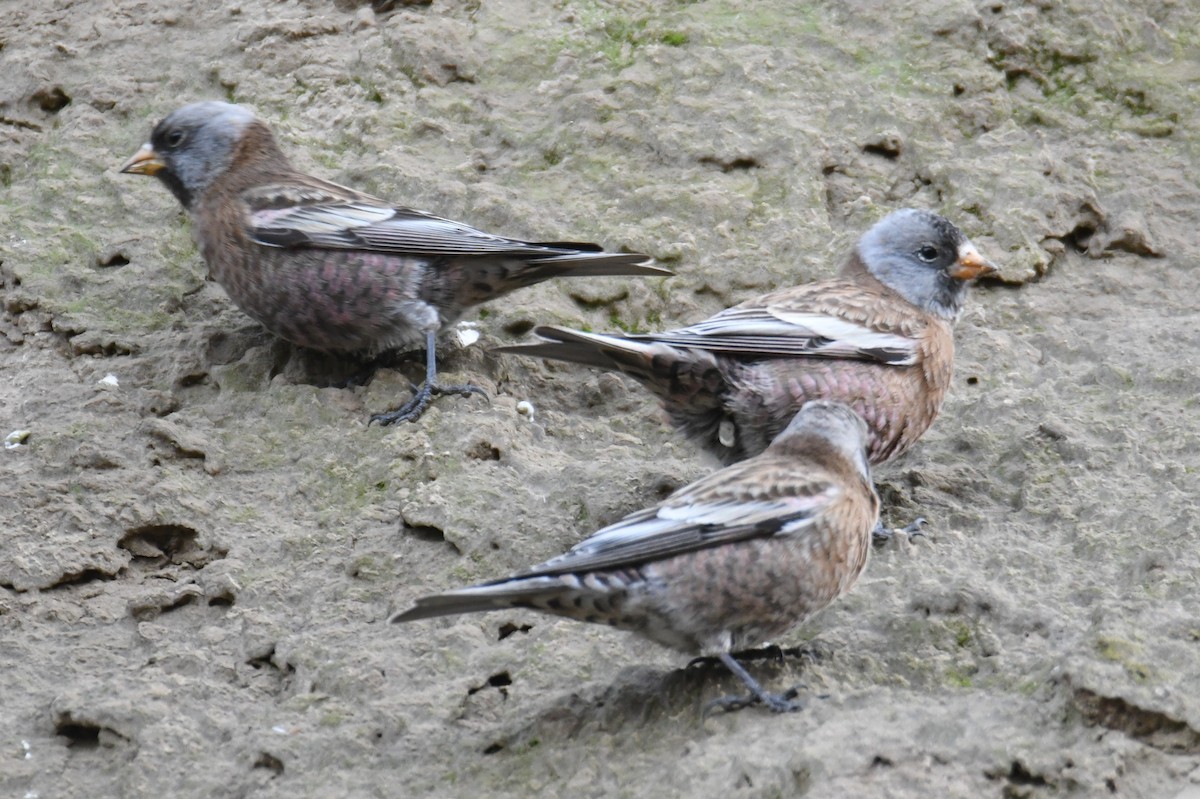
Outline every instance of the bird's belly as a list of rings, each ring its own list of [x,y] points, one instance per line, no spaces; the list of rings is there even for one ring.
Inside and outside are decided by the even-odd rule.
[[[424,270],[425,260],[351,251],[291,250],[252,246],[249,256],[235,268],[213,269],[213,275],[240,308],[274,334],[300,346],[327,352],[377,353],[385,350],[423,347],[427,332],[439,329],[441,322],[437,309],[419,298],[419,279]]]
[[[765,361],[743,371],[738,377],[725,403],[729,416],[735,425],[742,458],[758,454],[784,429],[806,401],[817,399],[837,401],[851,406],[867,424],[869,432],[868,450],[870,462],[877,464],[902,454],[924,433],[936,418],[945,389],[929,385],[920,366],[894,367],[862,362],[813,359],[805,360]]]
[[[657,611],[648,615],[661,621],[657,625],[671,630],[673,635],[693,642],[691,651],[700,651],[706,641],[726,639],[736,649],[751,647],[782,634],[828,605],[852,579],[846,558],[820,547],[803,551],[780,539],[761,539],[687,553],[643,568],[649,579],[665,587],[659,596],[653,598]],[[655,638],[649,629],[641,632]]]

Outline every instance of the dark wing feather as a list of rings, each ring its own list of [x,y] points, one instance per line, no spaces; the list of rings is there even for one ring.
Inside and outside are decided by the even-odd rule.
[[[581,252],[602,252],[601,248],[591,244],[536,244],[489,234],[464,224],[412,209],[393,207],[363,196],[345,196],[349,191],[336,186],[326,189],[315,186],[262,187],[241,197],[247,206],[246,228],[251,238],[260,244],[276,247],[310,247],[363,250],[384,253],[433,256],[508,255],[531,260]]]
[[[599,531],[564,554],[505,579],[510,579],[598,570],[627,568],[693,551],[744,540],[799,533],[808,528],[841,493],[837,483],[827,479],[788,480],[785,491],[758,492],[752,496],[727,469],[719,473],[720,482],[701,481],[676,494],[658,506],[635,513]]]

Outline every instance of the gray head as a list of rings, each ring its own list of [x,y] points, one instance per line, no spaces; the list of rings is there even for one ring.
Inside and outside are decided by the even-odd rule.
[[[155,126],[148,141],[120,170],[126,173],[152,175],[160,179],[186,208],[190,209],[193,203],[215,179],[229,168],[237,145],[246,129],[257,120],[254,114],[244,107],[219,101],[209,101],[186,105],[174,111]]]
[[[995,267],[982,257],[966,236],[948,220],[931,212],[915,209],[902,209],[887,215],[863,235],[857,246],[859,256],[870,273],[915,305],[948,321],[955,321],[961,313],[969,281],[995,271]]]
[[[815,436],[821,438],[828,447],[854,463],[862,475],[869,480],[870,474],[866,450],[868,439],[868,429],[864,420],[850,407],[842,403],[826,400],[813,400],[805,403],[785,428],[772,443],[780,442],[794,436]]]

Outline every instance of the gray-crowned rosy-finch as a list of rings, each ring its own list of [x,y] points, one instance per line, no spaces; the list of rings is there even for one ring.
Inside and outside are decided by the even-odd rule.
[[[301,346],[332,353],[376,354],[388,350],[426,348],[426,380],[412,400],[397,410],[372,417],[383,424],[418,418],[434,393],[467,393],[480,390],[472,386],[439,386],[436,381],[435,336],[470,307],[514,290],[559,276],[670,275],[641,254],[604,252],[596,245],[572,243],[531,243],[492,235],[459,223],[405,208],[300,172],[291,166],[266,124],[242,106],[216,101],[190,104],[177,109],[156,125],[149,140],[120,171],[158,177],[188,210],[199,247],[211,274],[240,308],[276,335]]]
[[[437,616],[509,608],[525,608],[631,630],[673,649],[718,658],[747,685],[752,697],[778,712],[799,707],[783,696],[766,692],[730,654],[780,635],[822,609],[852,586],[866,563],[880,504],[871,483],[865,450],[867,431],[861,418],[846,405],[823,401],[807,402],[762,453],[714,473],[675,492],[664,501],[602,529],[565,554],[507,578],[418,599],[412,609],[391,617],[397,623]],[[716,702],[732,708],[747,703],[745,698],[727,698]]]
[[[960,316],[970,280],[995,271],[960,230],[943,217],[923,210],[905,209],[890,213],[863,235],[837,278],[778,290],[727,309],[698,324],[665,332],[633,335],[597,334],[554,327],[534,329],[546,342],[497,348],[501,351],[580,363],[629,374],[658,396],[672,425],[727,464],[762,452],[807,400],[827,399],[849,404],[867,422],[869,460],[876,465],[905,452],[934,422],[950,383],[954,350],[951,325]]]

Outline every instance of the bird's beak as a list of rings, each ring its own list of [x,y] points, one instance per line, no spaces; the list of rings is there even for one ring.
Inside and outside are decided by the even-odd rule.
[[[997,267],[982,256],[978,252],[972,244],[968,242],[959,247],[957,262],[951,267],[948,273],[952,278],[965,281],[992,274],[998,271]]]
[[[121,173],[139,174],[152,176],[164,169],[166,165],[159,157],[148,141],[119,169]]]

